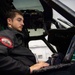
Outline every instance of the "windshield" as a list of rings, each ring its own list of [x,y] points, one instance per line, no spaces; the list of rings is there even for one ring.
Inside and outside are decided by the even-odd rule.
[[[13,0],[13,3],[16,8],[20,10],[33,9],[35,9],[43,11],[43,8],[40,2],[38,1],[40,0]]]

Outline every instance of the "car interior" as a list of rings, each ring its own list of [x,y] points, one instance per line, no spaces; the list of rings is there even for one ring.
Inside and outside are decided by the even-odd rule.
[[[58,53],[56,52],[64,54],[64,56],[65,56],[68,49],[71,41],[73,37],[75,34],[75,12],[70,8],[60,1],[58,0],[38,0],[43,10],[29,9],[30,8],[24,9],[19,9],[24,15],[25,22],[24,20],[25,25],[23,29],[23,32],[25,36],[26,34],[26,39],[27,39],[26,43],[26,47],[30,48],[29,47],[29,44],[28,46],[29,41],[34,40],[39,40],[39,39],[43,41],[44,41],[44,42],[49,48],[53,53]],[[15,4],[16,1],[14,0],[2,0],[2,1],[0,0],[0,31],[5,29],[7,28],[6,25],[6,13],[12,9],[18,9]],[[53,10],[57,11],[60,14],[70,22],[68,22],[60,18],[58,18],[59,21],[57,21],[57,20],[53,18]],[[31,32],[33,29],[35,32],[39,30],[38,29],[42,30],[42,33],[37,35],[36,34],[32,35]],[[58,65],[52,65],[52,67],[50,68],[46,68],[49,70],[53,70],[58,68],[60,66]],[[62,23],[58,22],[61,21],[62,22],[68,26],[69,26],[69,28],[65,27]],[[69,64],[65,66],[71,66],[69,65],[74,64],[70,62],[66,64]],[[57,51],[55,50],[51,44],[53,44],[57,49]],[[51,27],[53,24],[56,28],[55,29],[51,28]],[[47,39],[44,37],[48,36],[48,38]],[[62,68],[61,64],[60,67],[61,68]],[[44,69],[45,71],[47,70],[45,69]],[[38,71],[39,72],[42,70]]]

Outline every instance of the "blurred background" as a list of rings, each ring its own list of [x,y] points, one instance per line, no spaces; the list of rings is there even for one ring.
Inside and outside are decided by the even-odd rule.
[[[49,57],[53,54],[52,53],[50,50],[42,40],[33,40],[35,41],[30,41],[29,43],[29,47],[31,50],[35,55],[37,59],[36,58],[37,62],[39,60],[42,61],[40,60],[46,61],[48,58]],[[43,11],[43,9],[39,1],[40,0],[14,0],[13,4],[14,4],[16,8],[20,10],[33,9]],[[60,1],[69,7],[74,11],[75,11],[75,0],[60,0]],[[64,17],[54,10],[53,11],[53,18],[57,20],[57,18],[60,18],[65,20],[67,21],[69,21],[64,18]],[[43,34],[41,33],[45,31],[43,30],[37,30],[37,33],[35,30],[31,30],[31,34],[29,35],[34,35]],[[52,24],[52,28],[55,28],[54,24],[53,26]],[[62,23],[64,25],[67,27],[70,27],[66,25]],[[53,46],[56,50],[56,47],[52,45]],[[47,35],[45,38],[47,39]],[[62,10],[62,12],[63,12],[63,11]]]

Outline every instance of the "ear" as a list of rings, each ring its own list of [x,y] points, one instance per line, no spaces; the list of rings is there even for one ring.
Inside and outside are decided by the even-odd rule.
[[[7,20],[8,25],[11,25],[12,24],[12,20],[13,19],[9,18]]]

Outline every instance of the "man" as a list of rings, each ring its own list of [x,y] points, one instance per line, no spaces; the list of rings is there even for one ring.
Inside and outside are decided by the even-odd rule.
[[[26,75],[33,74],[31,73],[35,70],[38,70],[43,67],[49,66],[49,64],[44,62],[40,62],[36,63],[36,60],[34,54],[30,51],[32,50],[27,49],[24,44],[25,41],[24,36],[22,33],[22,29],[24,25],[23,20],[24,22],[23,15],[20,11],[16,10],[10,10],[12,11],[8,12],[7,17],[7,26],[8,28],[6,30],[0,31],[0,75],[2,72],[2,75],[6,74],[9,75]],[[45,72],[44,74],[44,72],[41,74],[40,72],[39,74],[48,75],[53,75],[54,73],[49,72],[51,73]],[[60,75],[61,75],[62,71],[61,73],[59,72]],[[56,74],[58,75],[58,73]]]
[[[7,14],[7,22],[8,28],[6,30],[0,31],[0,71],[8,73],[12,73],[11,74],[13,73],[17,75],[17,74],[19,75],[20,73],[20,75],[24,74],[24,75],[28,74],[27,75],[32,73],[34,71],[32,70],[37,70],[43,67],[48,66],[49,66],[49,64],[42,62],[40,62],[36,64],[36,61],[34,55],[29,49],[25,48],[23,44],[24,44],[24,35],[20,32],[22,32],[22,29],[24,25],[23,20],[24,22],[23,15],[20,11],[16,10],[13,10],[11,11]]]

